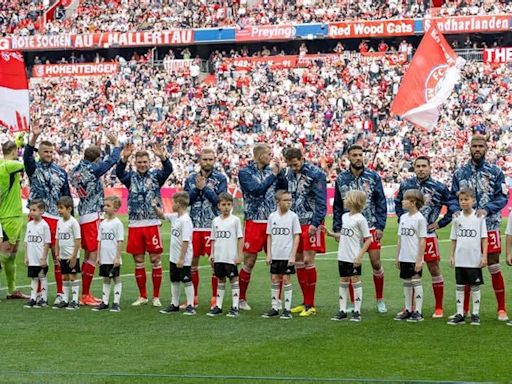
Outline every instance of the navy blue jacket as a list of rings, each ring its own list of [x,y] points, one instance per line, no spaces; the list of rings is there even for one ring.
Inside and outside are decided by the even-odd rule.
[[[335,181],[335,193],[333,207],[333,232],[340,232],[342,225],[342,215],[349,210],[344,207],[343,200],[348,191],[355,190],[359,190],[365,192],[367,197],[367,204],[362,213],[368,222],[369,227],[381,230],[383,231],[386,225],[387,211],[386,196],[385,196],[380,176],[375,172],[365,168],[359,177],[354,176],[350,170],[344,171],[338,175]]]
[[[444,184],[430,177],[423,181],[420,181],[416,176],[403,181],[400,185],[398,193],[395,199],[395,211],[399,222],[400,216],[405,213],[402,207],[403,194],[408,190],[415,189],[420,190],[423,194],[425,198],[425,204],[420,210],[420,211],[427,221],[429,225],[436,222],[440,214],[443,205],[447,206],[448,210],[446,214],[438,223],[439,227],[442,228],[448,225],[452,219],[452,213],[449,206],[451,197],[450,192]]]
[[[476,196],[476,202],[475,209],[483,209],[487,211],[486,224],[488,230],[498,230],[501,223],[501,210],[506,206],[508,199],[508,187],[505,182],[504,174],[500,168],[487,162],[483,161],[480,165],[476,166],[470,161],[456,170],[452,180],[450,208],[453,212],[461,211],[458,200],[457,194],[461,188],[466,187],[473,189]]]

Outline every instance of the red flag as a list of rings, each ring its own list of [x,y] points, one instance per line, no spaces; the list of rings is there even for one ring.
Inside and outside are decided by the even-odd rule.
[[[412,60],[408,70],[403,79],[397,94],[391,106],[391,112],[416,125],[431,130],[439,119],[439,107],[445,102],[452,92],[455,85],[459,80],[460,76],[459,70],[466,62],[456,54],[444,37],[433,24],[424,36]]]
[[[8,128],[11,133],[29,130],[29,97],[28,84],[22,52],[14,51],[2,51],[0,54],[0,129],[4,128]]]

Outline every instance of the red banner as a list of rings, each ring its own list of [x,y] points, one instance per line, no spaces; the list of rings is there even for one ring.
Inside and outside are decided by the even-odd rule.
[[[439,119],[439,108],[450,95],[459,79],[459,68],[465,61],[458,57],[444,37],[433,25],[423,38],[400,85],[398,92],[391,106],[391,112],[416,125],[431,130]]]
[[[328,34],[329,38],[350,38],[373,37],[384,37],[414,35],[414,19],[398,19],[396,20],[364,21],[365,22],[345,22],[329,23],[329,30]]]
[[[466,16],[456,17],[436,18],[432,19],[426,18],[424,20],[424,30],[427,31],[432,24],[436,24],[439,31],[444,34],[457,34],[462,33],[485,32],[490,33],[504,31],[510,31],[511,27],[511,15],[493,15],[491,16]]]
[[[52,77],[79,76],[97,76],[113,74],[119,72],[119,63],[83,63],[79,64],[66,64],[44,65],[34,65],[32,76],[37,78]]]
[[[289,40],[294,38],[296,34],[296,30],[294,26],[290,25],[264,25],[260,26],[247,26],[241,29],[236,29],[235,34],[235,41],[251,41],[274,40]]]
[[[508,63],[512,62],[512,47],[503,47],[499,48],[490,48],[484,49],[483,59],[485,63]]]
[[[0,39],[0,50],[15,49],[24,51],[37,50],[66,49],[87,49],[117,47],[161,46],[172,45],[184,45],[194,43],[194,34],[193,30],[173,30],[171,31],[157,31],[129,32],[125,33],[113,32],[82,34],[78,35],[74,34],[48,35],[19,36]]]
[[[402,64],[407,62],[407,54],[403,53],[391,53],[375,52],[362,54],[349,52],[342,54],[313,54],[301,56],[294,55],[259,57],[228,58],[223,60],[226,65],[233,65],[235,71],[249,71],[259,64],[263,64],[267,65],[273,70],[308,67],[319,61],[334,63],[341,60],[348,59],[352,61],[360,60],[365,61],[375,59],[385,59],[392,64]]]
[[[23,55],[21,52],[13,51],[0,52],[0,129],[6,129],[12,133],[29,130],[29,97],[28,84]]]

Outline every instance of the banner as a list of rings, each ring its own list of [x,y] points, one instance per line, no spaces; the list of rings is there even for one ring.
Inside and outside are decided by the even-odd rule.
[[[23,56],[21,52],[9,51],[0,52],[0,129],[7,129],[12,133],[23,131],[29,131],[29,97],[28,84]]]
[[[194,61],[194,59],[183,60],[173,59],[164,59],[163,64],[166,71],[170,74],[180,72],[186,69],[190,68],[190,67]]]
[[[490,33],[494,32],[511,31],[511,15],[489,15],[487,16],[462,16],[458,17],[430,18],[425,18],[423,22],[424,26],[424,31],[428,31],[431,25],[436,25],[439,31],[444,34],[455,34],[481,32],[485,32]]]
[[[391,112],[416,125],[431,130],[439,119],[439,108],[451,94],[455,85],[459,80],[459,69],[466,61],[459,58],[436,27],[432,26],[423,38],[403,79],[397,94],[391,106]]]
[[[483,61],[486,63],[508,63],[512,62],[512,47],[502,47],[500,48],[488,48],[484,49],[483,56]]]
[[[329,38],[337,39],[342,38],[380,37],[405,36],[414,34],[414,19],[399,19],[395,20],[364,21],[358,22],[354,21],[350,22],[345,22],[329,23],[329,29],[328,34]]]
[[[224,64],[228,66],[233,65],[235,71],[249,71],[258,65],[268,65],[272,70],[276,70],[290,68],[300,68],[307,67],[314,65],[318,62],[325,62],[332,63],[347,59],[353,61],[367,61],[377,59],[384,59],[393,64],[402,64],[407,62],[407,54],[403,53],[394,53],[374,52],[361,54],[356,52],[346,52],[342,54],[312,54],[300,56],[298,55],[292,55],[257,57],[228,58],[224,59]]]
[[[42,35],[24,36],[16,36],[0,39],[0,50],[7,49],[31,51],[29,50],[36,50],[87,49],[118,47],[164,46],[173,45],[185,45],[194,43],[194,34],[193,30],[172,30],[170,31],[155,31],[133,32],[122,33],[118,32],[112,32],[81,34]]]
[[[235,41],[255,41],[278,40],[289,40],[295,38],[296,34],[296,28],[292,25],[263,25],[261,26],[246,26],[243,28],[237,28],[235,34]]]
[[[79,64],[66,64],[44,65],[36,65],[33,67],[32,76],[37,78],[54,77],[77,76],[97,76],[114,74],[119,72],[119,63],[81,63]]]

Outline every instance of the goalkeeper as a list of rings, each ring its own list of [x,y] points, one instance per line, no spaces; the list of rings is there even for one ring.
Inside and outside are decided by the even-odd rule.
[[[5,271],[8,291],[7,299],[28,299],[28,297],[16,289],[15,278],[16,280],[16,257],[24,223],[23,216],[21,193],[21,174],[24,169],[23,162],[17,161],[18,153],[17,143],[24,141],[16,139],[16,142],[12,141],[8,141],[2,144],[3,159],[0,162],[0,223],[3,230],[3,241],[0,245],[0,260],[2,267]]]

